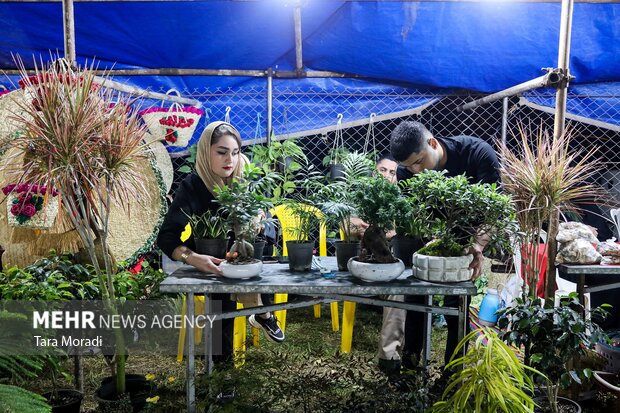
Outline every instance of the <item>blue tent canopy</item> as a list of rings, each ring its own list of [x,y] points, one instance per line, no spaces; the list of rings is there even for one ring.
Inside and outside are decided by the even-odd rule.
[[[274,125],[277,133],[295,133],[309,128],[320,129],[335,123],[336,118],[329,92],[346,92],[360,96],[343,116],[353,121],[367,118],[370,113],[387,114],[422,106],[431,100],[419,90],[455,88],[487,93],[497,91],[542,75],[541,67],[556,67],[561,7],[559,3],[523,2],[475,2],[343,1],[309,0],[301,3],[304,69],[342,72],[361,76],[365,79],[306,79],[274,81]],[[250,1],[215,0],[184,2],[75,2],[76,48],[79,62],[96,57],[100,66],[131,69],[150,68],[236,69],[251,70],[295,70],[295,51],[293,11],[295,2],[280,0]],[[575,77],[572,96],[602,96],[589,94],[602,88],[615,99],[600,103],[611,107],[605,113],[576,109],[578,114],[618,125],[617,100],[620,95],[620,4],[600,3],[577,3],[574,7],[570,70]],[[258,104],[256,93],[265,92],[266,82],[263,78],[211,76],[118,76],[114,78],[144,88],[164,91],[170,88],[186,91],[204,103],[213,119],[221,119],[226,106],[237,106],[230,116],[243,115],[241,131],[248,140],[261,134],[256,127],[260,115],[265,120],[265,106]],[[62,3],[0,3],[0,69],[15,68],[12,54],[20,54],[29,65],[33,53],[49,59],[50,52],[63,49]],[[204,90],[250,90],[247,100],[237,93],[232,103],[230,95],[202,96]],[[278,112],[278,99],[287,99],[287,113]],[[387,99],[380,106],[375,98],[389,90]],[[552,105],[551,100],[537,100],[541,105]]]

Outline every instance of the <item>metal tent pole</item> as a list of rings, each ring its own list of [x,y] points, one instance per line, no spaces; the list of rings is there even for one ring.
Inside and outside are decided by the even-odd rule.
[[[75,32],[73,0],[62,0],[63,18],[64,46],[64,51],[65,57],[73,66],[76,61]]]
[[[567,90],[570,79],[569,68],[570,47],[573,9],[574,0],[562,0],[558,53],[558,70],[563,78],[557,87],[554,126],[554,139],[558,139],[564,132],[565,125]],[[557,243],[556,238],[558,231],[560,212],[556,207],[549,218],[547,249],[548,258],[545,282],[545,297],[548,303],[552,305],[554,299],[556,287],[556,277],[555,258],[557,254]]]
[[[561,20],[558,53],[558,69],[563,76],[563,81],[557,86],[554,131],[554,137],[560,136],[564,131],[564,127],[566,112],[566,104],[568,83],[570,79],[569,68],[570,47],[572,26],[572,21],[574,0],[563,0],[561,10]]]
[[[296,65],[296,69],[297,77],[303,77],[303,67],[302,44],[301,19],[301,2],[297,1],[295,6],[294,13],[295,39],[295,49]]]
[[[507,140],[507,136],[508,108],[508,97],[504,97],[503,100],[502,120],[501,129],[501,139],[502,145],[506,145]]]
[[[458,111],[465,111],[480,106],[508,97],[516,95],[522,92],[538,88],[551,86],[556,84],[561,80],[561,76],[556,69],[545,69],[549,72],[542,76],[503,90],[468,103],[458,108]]]
[[[267,77],[267,129],[266,144],[270,145],[271,142],[272,130],[273,102],[273,80],[272,73],[273,73],[270,67],[267,72],[268,76]]]

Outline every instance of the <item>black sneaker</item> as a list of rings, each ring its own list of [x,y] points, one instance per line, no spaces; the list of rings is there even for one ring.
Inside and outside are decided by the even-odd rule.
[[[277,343],[283,342],[285,338],[284,333],[278,325],[277,320],[273,315],[266,319],[252,315],[249,316],[248,321],[252,327],[258,328],[262,328],[266,334],[268,338]]]
[[[409,353],[403,353],[402,357],[401,366],[401,372],[404,374],[415,374],[423,369],[419,367],[420,357],[415,354]]]

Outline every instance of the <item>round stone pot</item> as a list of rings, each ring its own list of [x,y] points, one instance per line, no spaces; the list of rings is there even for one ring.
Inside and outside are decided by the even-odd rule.
[[[368,263],[357,261],[357,257],[351,257],[348,262],[348,269],[354,277],[366,282],[388,282],[394,280],[400,276],[406,268],[400,258],[397,262],[384,264],[385,263]]]
[[[228,241],[227,239],[195,239],[196,251],[199,254],[209,255],[214,257],[223,259],[226,256]]]
[[[222,262],[219,266],[223,273],[224,277],[232,279],[246,279],[257,276],[261,273],[263,267],[263,263],[259,260],[255,260],[255,262],[244,264],[232,264],[226,261]]]
[[[350,258],[358,256],[360,252],[360,241],[351,242],[337,241],[335,244],[337,263],[339,271],[347,271],[348,262]]]
[[[422,255],[415,253],[412,258],[412,269],[414,277],[431,282],[460,282],[470,280],[473,274],[473,270],[468,267],[473,259],[473,255],[469,255],[458,257],[439,257]]]
[[[581,406],[576,402],[570,399],[562,397],[558,397],[558,406],[561,412],[574,413],[581,413],[582,411]],[[534,397],[533,401],[541,407],[535,407],[534,411],[535,413],[542,412],[548,410],[544,410],[545,406],[548,406],[548,402],[546,396]]]
[[[287,241],[286,244],[288,252],[288,258],[289,268],[291,271],[302,272],[310,271],[312,263],[313,252],[314,246],[314,242],[298,241]]]

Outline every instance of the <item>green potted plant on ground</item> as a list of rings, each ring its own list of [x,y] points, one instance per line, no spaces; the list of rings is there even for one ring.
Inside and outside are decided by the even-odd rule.
[[[500,160],[503,191],[511,196],[514,202],[519,230],[517,239],[521,249],[521,260],[520,265],[531,295],[535,298],[540,271],[540,262],[543,255],[538,252],[543,226],[547,224],[548,234],[544,252],[547,256],[545,298],[553,301],[556,284],[555,279],[556,275],[555,260],[557,249],[556,237],[559,224],[560,211],[579,212],[574,205],[575,201],[590,202],[598,196],[595,186],[589,183],[595,173],[599,171],[601,163],[594,159],[594,149],[587,152],[574,148],[569,130],[557,138],[542,127],[535,127],[520,124],[516,135],[517,145],[500,144],[499,156]]]
[[[35,68],[35,76],[30,76],[22,63],[18,61],[24,87],[34,92],[35,98],[22,104],[25,115],[16,117],[23,127],[23,133],[15,137],[13,144],[15,162],[8,162],[14,169],[6,172],[15,176],[13,182],[43,185],[58,192],[65,215],[77,232],[81,242],[94,268],[105,309],[113,316],[118,314],[117,299],[113,281],[117,269],[110,254],[108,245],[110,212],[112,203],[126,206],[131,198],[146,199],[152,195],[147,192],[139,175],[135,173],[136,165],[149,160],[144,138],[145,130],[138,117],[137,110],[130,110],[132,102],[119,97],[109,89],[105,89],[95,82],[95,66],[74,69],[67,61],[60,59],[46,68]],[[110,366],[114,373],[115,385],[111,397],[117,399],[126,392],[125,379],[126,347],[121,329],[115,329],[115,354],[110,359]]]
[[[225,258],[228,243],[226,225],[224,219],[217,215],[208,210],[201,215],[195,215],[188,216],[188,222],[191,228],[195,243],[197,253],[209,255],[219,258]]]
[[[272,206],[271,199],[263,194],[270,192],[278,176],[271,172],[266,173],[252,164],[245,164],[242,178],[234,178],[230,184],[220,188],[216,188],[217,200],[220,205],[220,211],[224,217],[228,227],[234,232],[235,240],[230,250],[226,256],[226,261],[219,265],[224,276],[230,278],[248,278],[258,275],[262,269],[262,262],[254,257],[254,245],[247,240],[253,239],[256,232],[260,216]]]
[[[572,293],[566,298],[562,298],[558,306],[551,308],[543,308],[543,300],[525,295],[521,298],[517,298],[514,306],[499,311],[498,328],[503,332],[499,335],[503,340],[524,349],[524,364],[541,372],[545,376],[540,380],[546,396],[547,406],[545,411],[556,413],[560,411],[558,405],[559,400],[558,393],[560,386],[567,387],[573,380],[578,383],[585,378],[591,378],[593,372],[589,369],[575,369],[570,363],[575,357],[585,355],[588,350],[605,337],[601,329],[588,318],[583,318],[584,307],[579,303],[576,293]],[[605,311],[600,307],[591,311],[592,315],[604,315]]]
[[[464,175],[448,177],[443,172],[428,170],[414,176],[402,184],[402,190],[413,210],[413,217],[429,217],[425,220],[426,224],[420,228],[422,235],[433,240],[413,255],[413,273],[416,277],[431,281],[465,281],[471,279],[472,271],[469,267],[473,257],[463,253],[475,242],[476,238],[485,234],[491,238],[490,244],[508,243],[508,233],[514,230],[514,212],[510,198],[499,193],[495,185],[485,184],[470,184]]]
[[[538,371],[521,363],[514,353],[514,349],[502,341],[494,330],[489,328],[482,328],[470,332],[458,345],[446,369],[454,372],[451,376],[442,396],[442,400],[434,404],[430,411],[434,413],[450,413],[454,412],[465,413],[492,412],[526,413],[533,412],[535,404],[531,396],[534,389],[534,382],[529,374],[540,375]],[[462,350],[472,338],[476,340],[469,348],[466,354],[462,356]]]
[[[359,257],[353,258],[349,261],[348,267],[353,275],[365,281],[389,281],[398,277],[404,270],[404,263],[392,255],[386,236],[386,232],[394,228],[396,219],[411,219],[411,206],[401,195],[399,188],[380,176],[366,178],[360,178],[353,186],[352,199],[360,218],[369,224],[361,240],[361,251]]]

